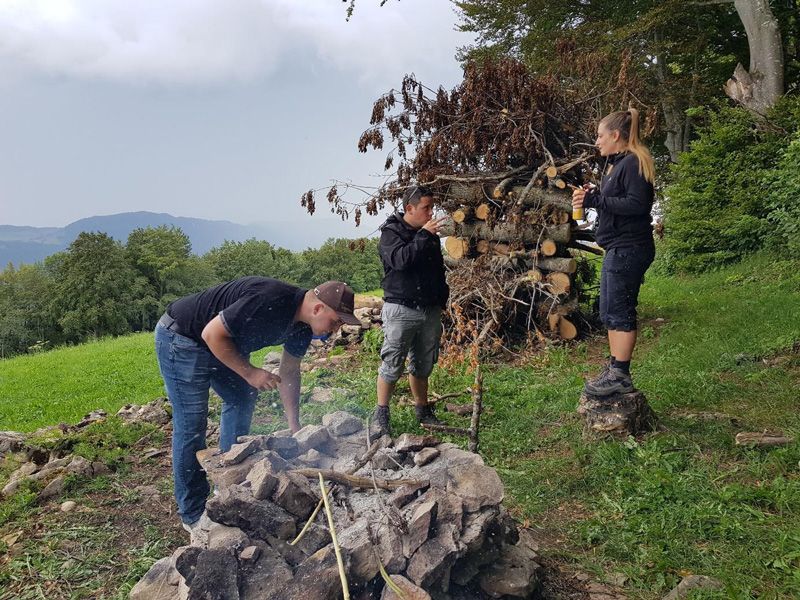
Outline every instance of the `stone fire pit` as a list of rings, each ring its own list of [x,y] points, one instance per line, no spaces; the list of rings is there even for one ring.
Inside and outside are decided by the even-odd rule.
[[[318,471],[326,478],[337,537],[342,551],[351,598],[399,598],[379,574],[379,561],[408,600],[445,599],[532,598],[538,593],[540,570],[532,544],[502,508],[504,489],[496,472],[484,464],[481,457],[430,436],[404,434],[394,440],[386,436],[368,441],[362,421],[344,411],[325,415],[322,425],[307,426],[292,437],[288,431],[269,436],[247,436],[225,454],[210,448],[198,456],[218,491],[207,503],[207,516],[203,520],[205,537],[194,546],[185,546],[157,562],[129,594],[132,600],[202,599],[237,600],[316,600],[341,598],[343,594],[333,546],[324,511],[320,511],[298,543],[290,544],[310,518],[321,498]]]

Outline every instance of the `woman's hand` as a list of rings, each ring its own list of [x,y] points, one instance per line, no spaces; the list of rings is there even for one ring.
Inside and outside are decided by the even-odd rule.
[[[579,209],[583,208],[584,201],[586,194],[586,190],[582,188],[574,188],[572,196],[572,205],[573,209]]]

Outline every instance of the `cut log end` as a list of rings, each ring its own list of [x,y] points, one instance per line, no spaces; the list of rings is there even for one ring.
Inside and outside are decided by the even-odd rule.
[[[475,218],[483,221],[487,220],[490,214],[491,208],[488,203],[483,203],[476,207],[474,212]]]
[[[540,245],[539,249],[543,255],[549,257],[555,255],[558,249],[557,245],[555,241],[551,239],[545,239]]]
[[[455,259],[460,259],[466,257],[469,252],[469,241],[465,239],[454,236],[450,236],[445,239],[444,244],[445,250],[449,256]]]

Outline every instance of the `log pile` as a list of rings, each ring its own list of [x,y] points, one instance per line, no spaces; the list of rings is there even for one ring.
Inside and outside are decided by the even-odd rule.
[[[572,219],[570,182],[581,180],[580,169],[587,157],[581,156],[576,159],[546,162],[534,169],[523,169],[491,176],[458,179],[454,177],[436,189],[442,207],[450,216],[441,229],[451,295],[444,341],[452,347],[472,343],[483,353],[496,351],[532,335],[541,342],[547,339],[571,340],[577,336],[582,319],[578,302],[583,281],[579,267],[584,252],[600,252],[584,242],[592,242],[592,234]]]

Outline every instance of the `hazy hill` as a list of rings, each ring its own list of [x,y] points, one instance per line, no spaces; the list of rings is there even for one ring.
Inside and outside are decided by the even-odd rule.
[[[182,229],[190,238],[193,252],[200,255],[227,240],[241,241],[253,237],[268,241],[274,245],[294,250],[317,247],[330,237],[356,237],[369,234],[368,229],[358,229],[337,219],[312,217],[299,221],[278,221],[271,223],[243,225],[228,221],[210,220],[186,217],[177,217],[164,213],[140,212],[131,212],[80,219],[61,228],[0,225],[0,268],[4,268],[10,261],[16,265],[36,262],[51,254],[64,249],[83,231],[105,232],[120,241],[125,242],[130,232],[136,228],[152,226],[173,225]]]

